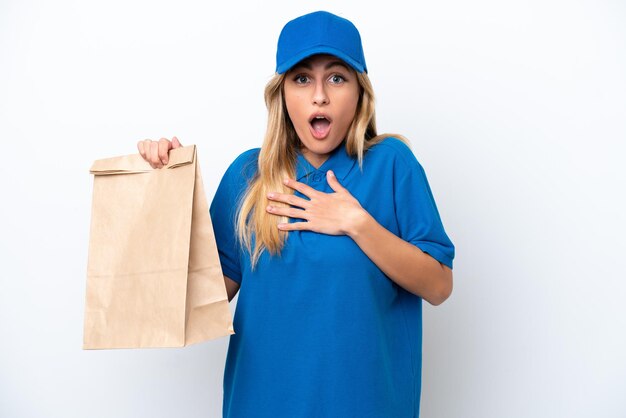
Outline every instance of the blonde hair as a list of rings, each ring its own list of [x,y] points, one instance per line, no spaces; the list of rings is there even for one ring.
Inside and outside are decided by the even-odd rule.
[[[286,194],[293,194],[294,190],[284,185],[282,181],[286,177],[295,178],[296,170],[297,152],[301,144],[286,110],[284,98],[284,88],[285,74],[275,74],[265,86],[265,101],[268,111],[268,118],[266,134],[258,158],[258,170],[248,187],[237,210],[235,230],[240,243],[251,254],[251,266],[253,271],[262,252],[267,249],[271,255],[280,255],[289,232],[278,230],[277,223],[288,223],[288,217],[268,213],[265,209],[270,202],[266,195],[271,191],[277,191]],[[409,141],[401,135],[393,134],[377,135],[375,120],[374,93],[367,73],[356,73],[360,89],[360,94],[354,119],[347,133],[345,144],[347,155],[356,156],[361,170],[364,151],[386,138],[392,136],[401,140],[410,146]],[[272,201],[272,206],[291,207],[287,203]],[[252,240],[254,234],[254,249]]]

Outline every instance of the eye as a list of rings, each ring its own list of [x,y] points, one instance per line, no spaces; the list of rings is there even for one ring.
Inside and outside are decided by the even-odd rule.
[[[333,74],[329,79],[330,82],[334,84],[340,84],[344,82],[345,82],[345,77],[339,74]]]
[[[306,84],[309,80],[308,76],[307,76],[303,74],[297,74],[293,79],[296,83],[297,84]]]

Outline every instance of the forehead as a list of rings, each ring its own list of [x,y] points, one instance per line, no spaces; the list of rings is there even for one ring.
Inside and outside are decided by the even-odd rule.
[[[335,56],[327,54],[317,54],[306,58],[294,65],[290,70],[291,71],[300,68],[304,68],[311,69],[316,66],[320,66],[328,69],[335,66],[339,66],[345,68],[346,70],[354,72],[354,71],[346,62]]]

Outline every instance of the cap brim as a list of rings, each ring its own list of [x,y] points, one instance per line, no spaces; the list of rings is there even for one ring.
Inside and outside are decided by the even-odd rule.
[[[276,72],[279,74],[285,73],[299,62],[311,56],[318,54],[329,54],[337,57],[344,61],[359,73],[367,72],[366,68],[355,60],[341,51],[331,47],[321,46],[316,46],[316,47],[305,50],[295,55],[290,59],[277,66]]]

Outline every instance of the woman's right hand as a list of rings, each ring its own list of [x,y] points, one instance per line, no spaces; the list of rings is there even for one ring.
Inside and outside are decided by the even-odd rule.
[[[137,143],[137,147],[141,156],[150,164],[152,168],[161,168],[167,164],[169,159],[169,150],[171,149],[178,148],[182,146],[177,137],[174,136],[171,141],[165,138],[161,138],[159,141],[155,141],[148,139],[146,139]]]

